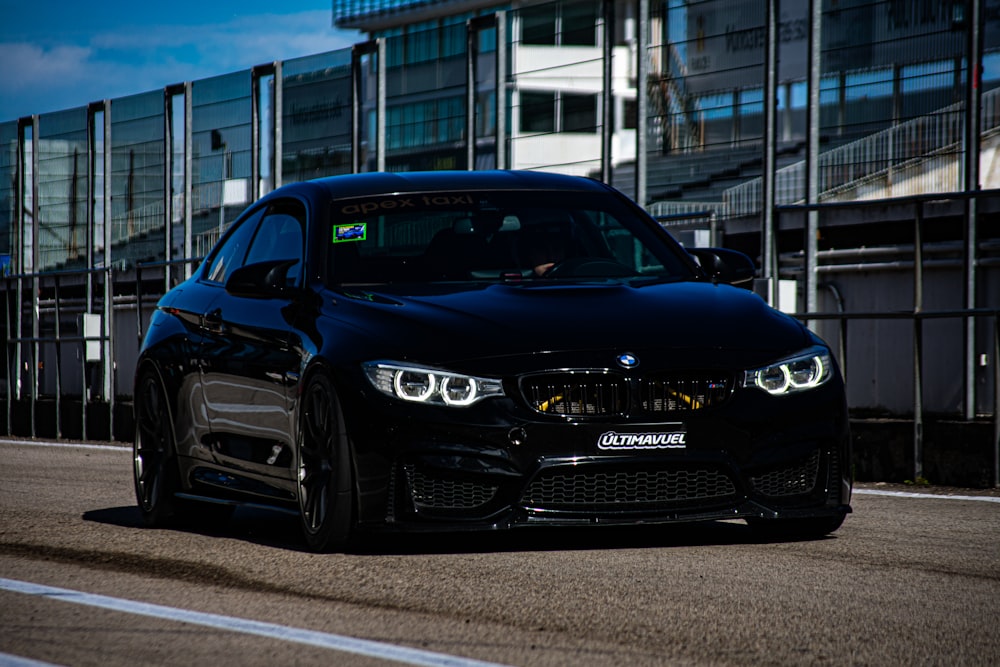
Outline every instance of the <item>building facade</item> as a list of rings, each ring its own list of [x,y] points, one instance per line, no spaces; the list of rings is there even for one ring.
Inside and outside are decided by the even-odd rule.
[[[58,336],[78,329],[83,314],[99,314],[99,354],[77,353],[104,368],[94,394],[110,398],[129,389],[129,364],[155,294],[179,280],[248,203],[283,183],[356,171],[515,168],[580,174],[608,181],[638,201],[685,241],[725,245],[745,251],[760,264],[764,297],[787,310],[817,314],[866,308],[874,312],[998,308],[1000,288],[1000,0],[715,0],[401,1],[333,1],[333,22],[367,34],[354,48],[255,66],[236,72],[0,123],[0,259],[6,279],[7,396],[47,396],[82,384],[83,366],[53,364]],[[996,412],[991,319],[963,315],[929,328],[942,343],[924,371],[934,377],[925,397],[932,410],[968,416]],[[845,367],[874,370],[876,381],[852,373],[848,387],[853,407],[896,414],[908,410],[915,387],[887,381],[914,358],[911,330],[864,318],[851,326],[852,339],[879,341],[844,353]],[[835,321],[815,320],[815,327],[835,344],[847,338]],[[72,304],[57,311],[57,291]]]

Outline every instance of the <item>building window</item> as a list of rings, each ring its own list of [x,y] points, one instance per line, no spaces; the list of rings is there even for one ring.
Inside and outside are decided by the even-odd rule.
[[[448,97],[437,100],[398,105],[387,108],[387,145],[390,150],[401,150],[418,148],[461,140],[465,128],[464,97]]]
[[[405,36],[406,52],[406,63],[411,64],[430,61],[437,59],[439,55],[438,51],[439,47],[438,39],[439,35],[436,29],[432,28],[417,31],[412,29],[408,30]]]
[[[560,93],[541,91],[522,91],[520,97],[520,131],[526,133],[543,133],[560,132],[593,133],[598,131],[598,96],[594,94],[577,94],[564,92]]]
[[[526,44],[541,45],[556,45],[556,8],[554,4],[536,7],[522,9],[520,14],[522,35],[522,42]]]
[[[563,93],[561,97],[561,132],[595,132],[597,128],[597,95],[591,94],[581,94]]]
[[[466,18],[464,15],[459,17],[452,17],[444,20],[441,29],[441,39],[442,45],[441,58],[464,55],[467,47],[466,40]]]
[[[477,137],[483,137],[492,135],[496,130],[496,117],[495,113],[496,97],[495,91],[490,91],[486,92],[478,92],[476,98],[475,126]]]
[[[636,100],[632,99],[626,99],[624,102],[624,108],[623,129],[637,129],[638,125],[638,104]]]
[[[520,96],[521,103],[520,108],[520,124],[522,132],[555,132],[555,92],[543,92],[523,91]]]
[[[523,44],[555,46],[594,46],[598,44],[598,27],[600,3],[589,1],[584,2],[554,3],[525,8],[520,11],[521,33],[521,40]]]
[[[595,2],[588,2],[577,4],[563,5],[561,17],[560,44],[565,45],[593,46],[597,44],[597,23],[599,19],[598,12],[599,4]]]
[[[380,36],[386,38],[386,67],[396,67],[402,65],[404,61],[404,49],[405,45],[403,37],[403,32],[401,28],[395,28],[385,31]]]

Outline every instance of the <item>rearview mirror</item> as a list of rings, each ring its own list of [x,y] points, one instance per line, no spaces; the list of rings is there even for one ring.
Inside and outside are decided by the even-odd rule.
[[[703,270],[708,277],[716,281],[751,290],[756,271],[752,258],[741,252],[722,248],[691,248],[687,251],[697,258]]]
[[[288,286],[287,274],[290,268],[299,263],[299,259],[287,259],[285,260],[273,260],[247,265],[234,270],[226,282],[225,288],[228,293],[236,296],[254,298],[274,298],[286,296],[295,289]]]

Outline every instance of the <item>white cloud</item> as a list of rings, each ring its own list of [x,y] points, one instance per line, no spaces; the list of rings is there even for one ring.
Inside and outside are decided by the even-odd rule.
[[[223,23],[203,25],[165,25],[96,35],[91,41],[92,47],[103,51],[134,54],[138,57],[147,57],[160,53],[197,53],[200,66],[211,66],[214,73],[222,73],[276,60],[283,60],[347,47],[363,39],[358,35],[335,31],[330,25],[331,16],[329,11],[311,11],[285,15],[261,15],[238,17]]]
[[[0,70],[0,88],[6,92],[15,95],[23,92],[27,89],[48,82],[62,82],[71,81],[80,76],[91,53],[91,48],[74,46],[61,46],[49,49],[26,43],[0,43],[0,60],[4,65]]]
[[[363,39],[359,34],[339,32],[331,27],[331,13],[326,10],[283,15],[243,16],[212,25],[135,27],[92,35],[84,46],[58,45],[47,48],[29,43],[0,43],[0,118],[0,122],[31,114],[81,106],[93,101],[144,92],[176,83],[247,69],[255,65],[346,48]]]

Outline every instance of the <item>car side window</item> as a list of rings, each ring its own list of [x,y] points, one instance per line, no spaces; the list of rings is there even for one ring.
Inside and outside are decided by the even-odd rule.
[[[263,208],[247,217],[236,222],[233,230],[213,252],[208,270],[205,275],[205,279],[211,282],[223,284],[234,269],[242,265],[251,238],[263,213]]]
[[[252,241],[244,263],[248,265],[269,260],[294,260],[294,264],[289,267],[285,275],[285,286],[294,286],[298,284],[302,269],[303,247],[303,230],[305,218],[305,209],[300,202],[289,201],[279,203],[270,207],[264,216]]]

